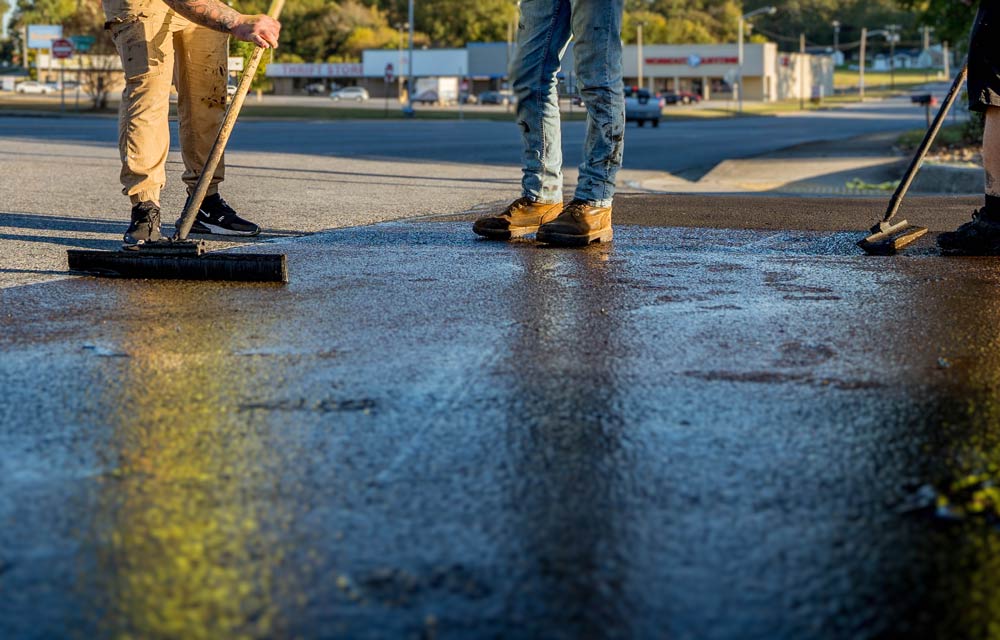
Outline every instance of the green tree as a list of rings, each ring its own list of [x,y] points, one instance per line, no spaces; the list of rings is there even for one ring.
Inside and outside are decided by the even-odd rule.
[[[469,42],[486,41],[505,41],[510,28],[517,15],[517,5],[510,0],[421,0],[416,6],[415,25],[417,29],[427,34],[432,46],[461,47]]]
[[[933,27],[937,38],[948,41],[963,50],[967,44],[968,36],[979,4],[968,0],[899,0],[901,5],[905,8],[916,13],[920,24]]]
[[[757,16],[752,20],[759,33],[772,38],[786,49],[797,49],[799,34],[805,34],[808,46],[829,46],[833,44],[835,19],[840,23],[840,43],[848,50],[855,48],[864,26],[870,30],[881,29],[893,24],[901,27],[902,46],[917,46],[920,41],[916,15],[900,6],[899,0],[748,0],[743,9],[748,12],[764,6],[775,6],[778,11],[772,16]],[[869,43],[871,49],[877,50],[886,47],[884,38],[873,38]]]

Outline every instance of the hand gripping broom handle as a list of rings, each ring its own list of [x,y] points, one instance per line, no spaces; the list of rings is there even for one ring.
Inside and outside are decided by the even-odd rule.
[[[186,239],[195,220],[198,211],[206,195],[212,179],[219,164],[259,65],[266,49],[257,45],[246,65],[237,90],[231,101],[219,132],[193,192],[183,213],[174,237],[175,241]],[[278,19],[286,0],[273,0],[267,16]]]
[[[966,58],[947,95],[930,127],[926,133],[904,176],[892,197],[882,223],[888,223],[896,214],[924,159],[941,128],[948,113],[955,101],[966,79],[968,70],[968,61]]]

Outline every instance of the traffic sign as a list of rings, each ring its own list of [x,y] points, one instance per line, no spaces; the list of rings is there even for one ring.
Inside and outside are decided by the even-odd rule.
[[[392,82],[394,75],[394,67],[392,63],[387,63],[385,69],[385,81],[388,83]]]
[[[52,57],[59,59],[65,59],[71,57],[74,51],[73,43],[69,40],[60,38],[52,41],[50,48]]]
[[[73,43],[75,51],[81,53],[85,53],[90,50],[96,41],[95,36],[81,35],[76,35],[69,38],[72,43]]]

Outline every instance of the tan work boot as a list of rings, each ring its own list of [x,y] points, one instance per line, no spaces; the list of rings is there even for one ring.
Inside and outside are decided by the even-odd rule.
[[[498,215],[484,217],[474,222],[473,231],[477,234],[486,238],[496,240],[506,240],[522,237],[536,232],[541,225],[554,219],[559,215],[563,208],[562,202],[552,203],[538,203],[527,197],[522,197],[508,206],[504,212]]]
[[[541,226],[538,230],[536,238],[539,242],[561,246],[586,246],[593,242],[610,242],[613,238],[611,220],[612,208],[592,206],[581,200],[572,200],[555,220]]]

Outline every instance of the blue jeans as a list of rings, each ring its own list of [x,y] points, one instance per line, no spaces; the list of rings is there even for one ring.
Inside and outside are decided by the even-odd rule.
[[[522,0],[516,52],[511,62],[510,77],[517,100],[517,120],[522,132],[524,146],[522,194],[539,202],[552,203],[562,201],[562,156],[557,74],[571,36],[574,40],[574,54],[577,85],[588,112],[583,160],[580,166],[575,198],[596,206],[610,206],[615,190],[616,176],[622,162],[624,131],[624,106],[621,32],[624,0]]]

